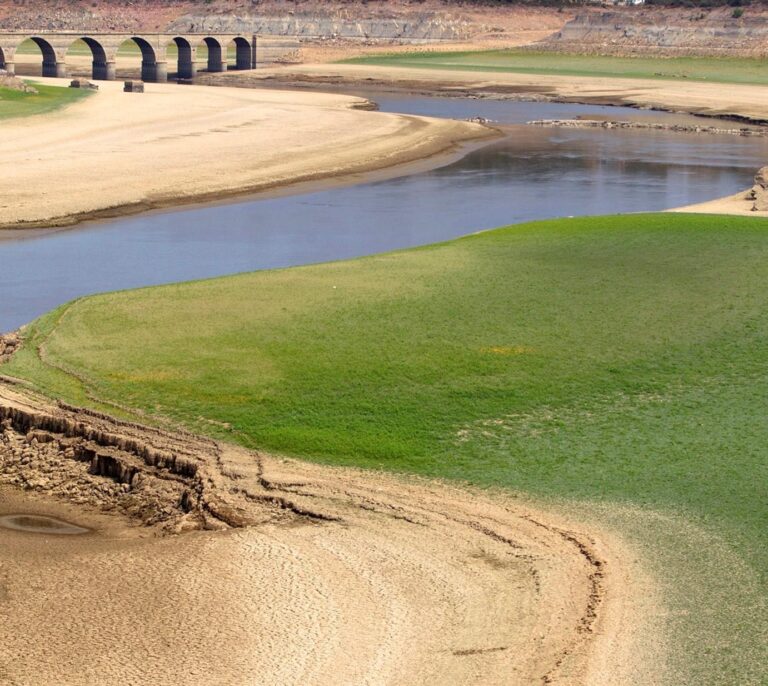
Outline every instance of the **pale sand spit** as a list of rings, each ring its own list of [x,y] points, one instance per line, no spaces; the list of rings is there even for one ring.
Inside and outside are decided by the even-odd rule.
[[[113,214],[199,200],[206,200],[298,182],[386,168],[449,151],[462,142],[495,135],[490,129],[476,124],[359,110],[367,102],[360,98],[325,94],[158,84],[147,84],[144,94],[123,93],[120,82],[101,82],[98,94],[55,113],[3,121],[0,139],[0,169],[7,181],[0,203],[0,227],[61,225],[107,212]],[[44,83],[65,85],[67,80],[39,79]]]

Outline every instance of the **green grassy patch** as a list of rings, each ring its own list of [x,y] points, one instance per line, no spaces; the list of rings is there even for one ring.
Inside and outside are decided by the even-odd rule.
[[[676,57],[622,57],[591,55],[581,55],[513,50],[494,51],[440,52],[417,52],[374,55],[345,60],[345,63],[383,66],[451,70],[587,76],[662,79],[682,79],[728,83],[768,84],[768,64],[765,60],[742,58]]]
[[[91,91],[63,87],[51,86],[30,82],[38,92],[34,94],[0,87],[0,120],[18,117],[22,117],[50,112],[83,99],[91,94]]]
[[[615,503],[677,515],[718,534],[723,555],[737,556],[753,586],[741,593],[745,612],[696,586],[672,620],[698,673],[695,683],[759,682],[765,659],[765,586],[768,570],[768,225],[763,219],[675,214],[655,214],[555,220],[510,227],[435,246],[349,261],[82,298],[33,323],[28,344],[2,372],[28,379],[45,391],[79,403],[116,402],[249,446],[335,463],[410,472],[523,491],[542,497]],[[698,546],[702,560],[684,555],[679,579],[716,566]]]

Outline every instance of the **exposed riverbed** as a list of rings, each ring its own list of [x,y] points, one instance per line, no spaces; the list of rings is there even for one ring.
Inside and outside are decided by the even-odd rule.
[[[749,186],[754,172],[768,160],[768,140],[664,131],[548,129],[523,126],[527,120],[576,118],[584,115],[643,118],[664,122],[703,121],[689,116],[599,106],[443,98],[377,97],[381,110],[456,118],[483,117],[504,128],[505,137],[438,168],[392,179],[282,197],[249,197],[236,202],[153,213],[51,233],[6,235],[0,244],[0,330],[10,330],[71,299],[95,292],[218,276],[231,273],[341,259],[430,243],[501,225],[549,217],[660,210],[729,195]]]

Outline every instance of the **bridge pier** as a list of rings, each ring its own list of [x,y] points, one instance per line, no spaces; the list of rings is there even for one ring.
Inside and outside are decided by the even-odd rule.
[[[211,56],[208,60],[208,66],[207,68],[209,72],[226,72],[228,67],[227,66],[227,57],[217,57]]]
[[[187,63],[183,63],[179,64],[177,74],[178,78],[185,79],[193,79],[197,76],[198,67],[197,62],[191,61]]]
[[[160,83],[167,82],[167,62],[151,61],[145,61],[142,62],[141,77],[142,81],[149,82],[156,82]]]
[[[0,68],[4,69],[10,76],[14,76],[15,74],[15,63],[6,61]]]
[[[66,63],[62,61],[52,61],[44,60],[42,67],[42,76],[46,77],[67,78],[67,70]]]
[[[236,63],[235,68],[238,70],[248,70],[252,68],[252,62],[251,51],[249,47],[245,51],[241,51],[238,46],[236,59]]]
[[[111,81],[116,79],[116,66],[115,61],[100,61],[94,60],[92,64],[92,78],[95,80],[102,80]]]
[[[155,82],[161,83],[166,82],[168,79],[167,62],[164,61],[162,62],[159,61],[155,63]]]

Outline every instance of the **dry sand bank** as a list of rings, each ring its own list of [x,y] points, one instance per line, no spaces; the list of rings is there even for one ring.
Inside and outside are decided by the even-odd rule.
[[[459,143],[493,135],[488,128],[469,123],[355,110],[366,102],[359,98],[324,94],[149,84],[145,94],[125,94],[120,83],[102,83],[96,96],[51,115],[3,121],[0,142],[0,161],[7,185],[0,204],[0,228],[60,225],[87,218],[220,197],[294,183],[392,167],[451,150]],[[45,79],[46,83],[68,83],[61,80]]]
[[[670,209],[669,212],[683,212],[709,214],[722,214],[759,217],[766,217],[766,212],[756,211],[752,209],[753,205],[753,201],[747,198],[748,189],[733,195],[715,199],[701,203]]]
[[[442,69],[438,70],[339,64],[308,64],[244,73],[230,72],[217,78],[223,83],[236,82],[256,84],[261,80],[272,80],[281,83],[295,83],[342,84],[351,86],[378,85],[421,91],[462,94],[467,93],[536,96],[587,103],[617,104],[684,112],[709,116],[734,117],[758,121],[768,121],[768,90],[764,86],[599,77],[496,73]]]
[[[671,209],[670,212],[684,212],[714,214],[726,214],[759,217],[768,217],[768,167],[762,167],[755,175],[753,187],[732,195],[696,204]]]
[[[0,514],[41,513],[96,530],[84,536],[48,536],[0,530],[0,683],[27,684],[211,684],[564,684],[655,683],[663,673],[662,637],[651,628],[660,611],[652,585],[634,561],[636,553],[608,533],[586,528],[510,496],[482,494],[451,485],[279,459],[184,434],[172,434],[48,404],[12,386],[0,385],[0,417],[5,417],[0,442]],[[8,489],[33,480],[38,484],[33,497]],[[178,458],[158,468],[157,456],[165,454]],[[126,489],[121,483],[128,466],[135,470]],[[178,535],[163,533],[175,527],[194,529]],[[177,497],[179,489],[188,492],[183,509]],[[79,499],[87,504],[79,510],[70,503]]]

